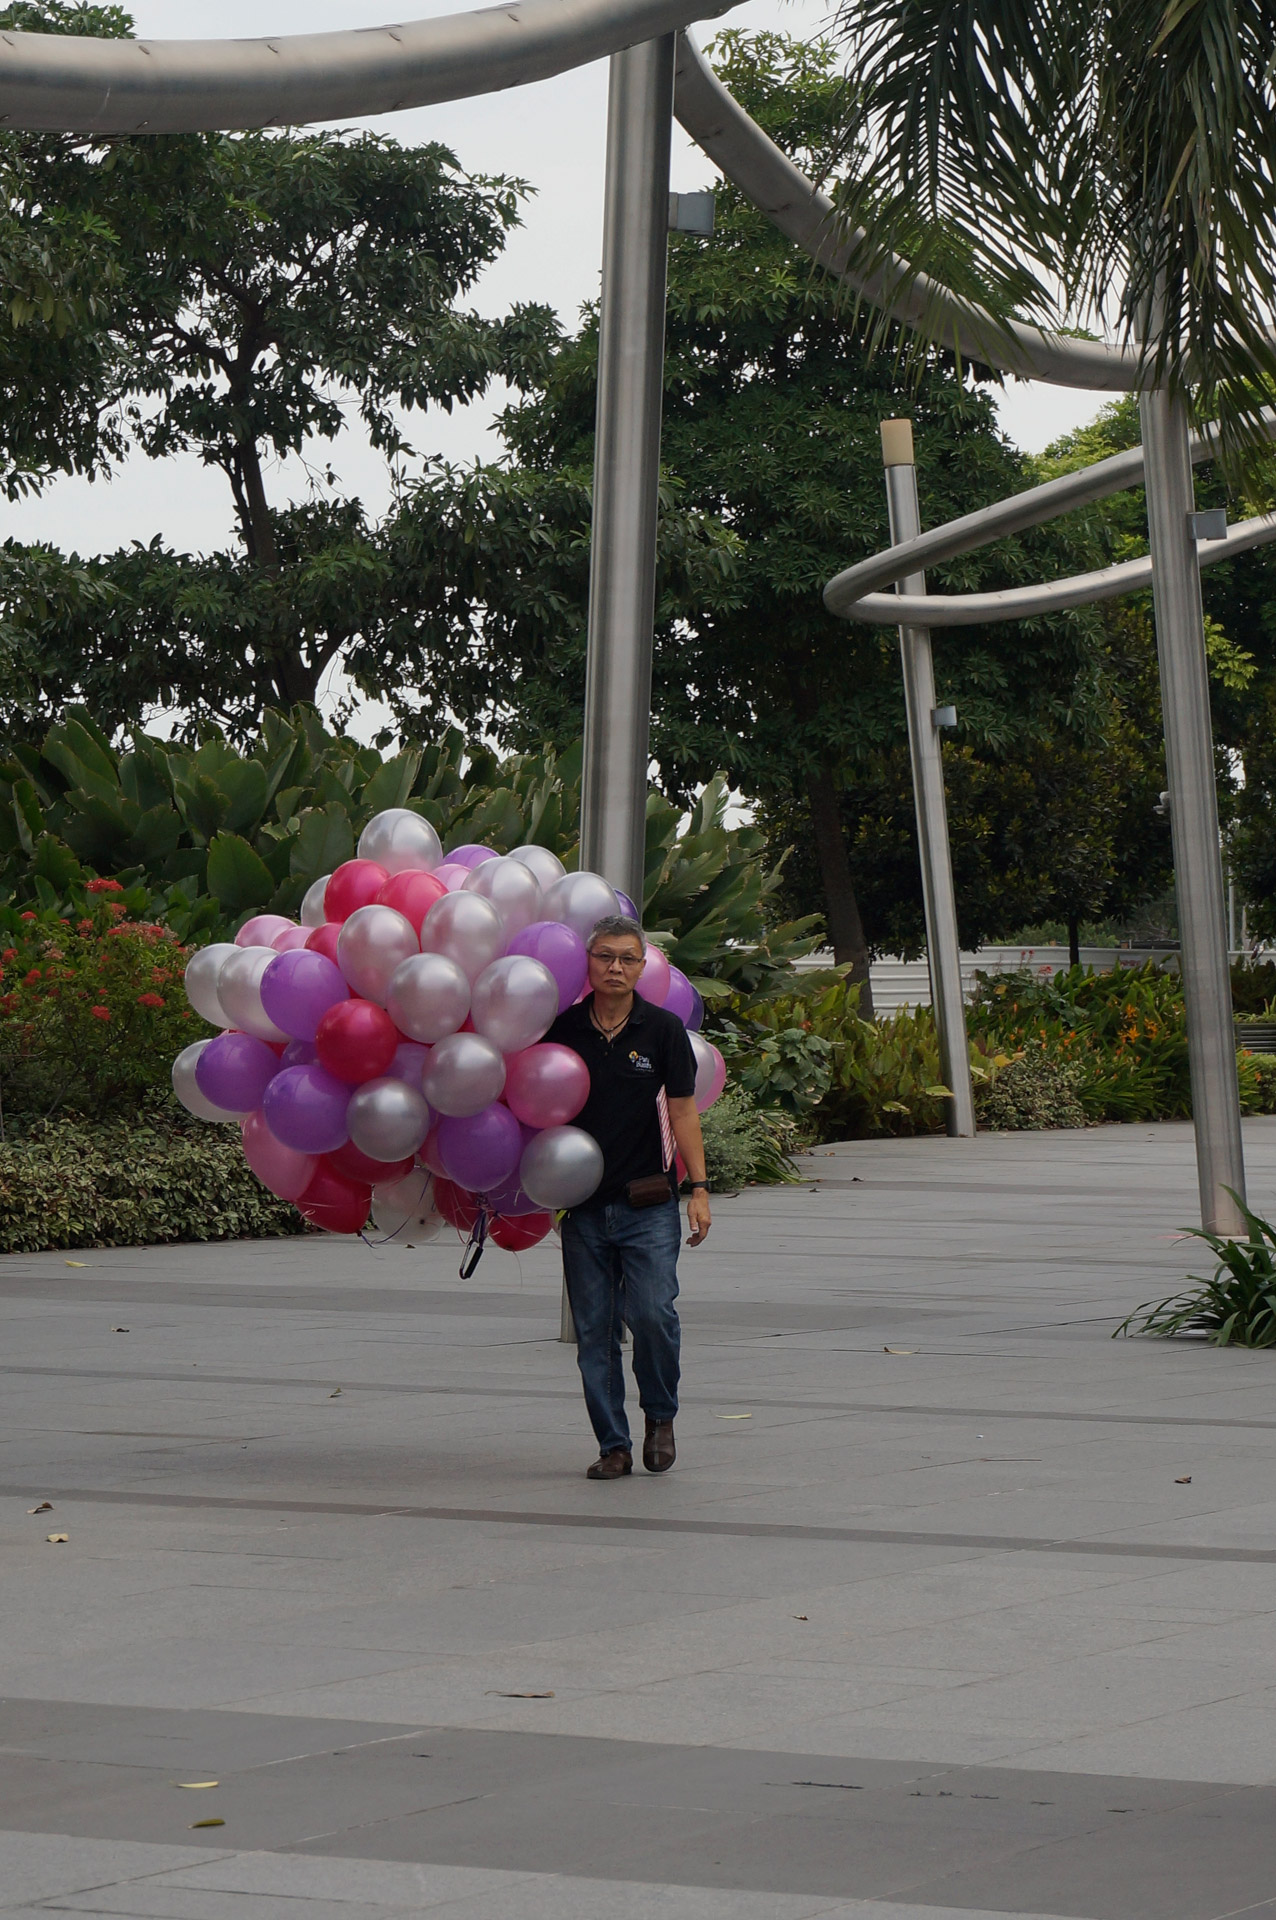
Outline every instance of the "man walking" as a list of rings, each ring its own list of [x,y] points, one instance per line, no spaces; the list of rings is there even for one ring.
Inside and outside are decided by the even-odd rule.
[[[561,1225],[564,1268],[586,1405],[601,1450],[587,1477],[608,1480],[632,1473],[632,1446],[625,1412],[621,1338],[622,1319],[632,1335],[634,1372],[646,1421],[642,1464],[654,1474],[666,1471],[675,1463],[674,1425],[680,1369],[680,1326],[675,1306],[680,1232],[674,1147],[681,1153],[691,1182],[688,1215],[691,1247],[703,1243],[711,1224],[700,1121],[694,1102],[695,1058],[682,1020],[645,1001],[634,991],[645,962],[645,939],[636,920],[618,914],[598,921],[587,940],[590,994],[557,1018],[545,1039],[569,1046],[584,1059],[590,1074],[590,1094],[575,1123],[593,1136],[603,1151],[604,1173],[593,1196],[566,1214]]]

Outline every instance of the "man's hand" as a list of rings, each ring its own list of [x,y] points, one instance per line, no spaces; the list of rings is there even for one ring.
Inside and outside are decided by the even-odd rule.
[[[711,1216],[708,1195],[703,1189],[697,1188],[690,1195],[687,1206],[688,1225],[692,1229],[687,1244],[692,1247],[699,1246],[707,1236],[711,1225]]]

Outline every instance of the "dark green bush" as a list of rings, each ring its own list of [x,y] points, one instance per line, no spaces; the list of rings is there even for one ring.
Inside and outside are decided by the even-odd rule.
[[[1040,1047],[1028,1050],[1010,1061],[977,1089],[978,1124],[990,1130],[1037,1130],[1086,1126],[1088,1118],[1077,1093],[1082,1071],[1074,1062],[1064,1061]]]
[[[1276,1000],[1276,963],[1266,962],[1239,961],[1233,964],[1231,970],[1231,986],[1233,1010],[1238,1017],[1256,1017],[1264,1015]]]
[[[66,1119],[37,1123],[19,1143],[0,1148],[0,1253],[98,1246],[129,1246],[168,1242],[285,1236],[306,1230],[299,1214],[260,1185],[246,1164],[237,1127],[184,1122],[173,1102],[155,1103],[143,1120],[107,1120],[88,1125]]]
[[[794,1182],[800,1177],[789,1158],[797,1142],[797,1127],[777,1110],[760,1107],[739,1085],[728,1085],[717,1102],[702,1117],[707,1174],[714,1191],[729,1191],[751,1184],[781,1184]]]

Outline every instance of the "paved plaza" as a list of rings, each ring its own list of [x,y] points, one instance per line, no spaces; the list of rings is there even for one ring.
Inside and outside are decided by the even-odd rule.
[[[6,1321],[0,1517],[0,1912],[227,1920],[378,1920],[417,1913],[475,1920],[972,1920],[992,1914],[1106,1920],[1206,1920],[1276,1913],[1276,1356],[1107,1337],[1131,1305],[1172,1289],[1204,1253],[1174,1236],[1197,1209],[1190,1130],[1172,1126],[854,1144],[804,1158],[811,1185],[719,1199],[710,1243],[684,1255],[685,1397],[674,1472],[599,1485],[582,1477],[593,1449],[560,1319],[555,1242],[517,1259],[495,1251],[462,1283],[453,1239],[414,1252],[322,1239],[11,1257],[0,1262]],[[1276,1212],[1276,1120],[1246,1122],[1253,1203]]]

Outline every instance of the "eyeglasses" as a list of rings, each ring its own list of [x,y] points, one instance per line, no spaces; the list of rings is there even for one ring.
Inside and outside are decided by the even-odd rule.
[[[614,964],[618,964],[627,971],[639,969],[645,964],[645,955],[636,956],[600,950],[590,950],[589,959],[608,967]]]

